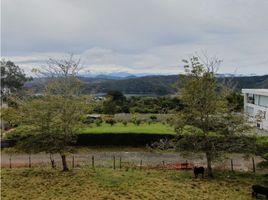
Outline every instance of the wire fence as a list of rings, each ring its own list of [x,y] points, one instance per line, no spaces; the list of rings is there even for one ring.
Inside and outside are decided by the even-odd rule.
[[[186,159],[179,154],[173,153],[166,153],[140,152],[92,152],[94,153],[82,154],[71,154],[67,155],[67,163],[69,168],[89,167],[94,168],[99,168],[101,167],[117,169],[127,168],[144,169],[159,169],[182,170],[191,170],[195,166],[206,166],[206,161],[202,158],[190,158]],[[52,160],[56,168],[61,168],[61,158],[59,155],[39,154],[28,155],[26,154],[2,154],[1,159],[1,167],[6,168],[13,168],[26,167],[30,168],[39,167],[52,167]],[[261,160],[259,157],[253,157],[246,159],[240,154],[231,154],[228,159],[223,159],[213,164],[214,169],[233,171],[251,171],[255,172],[258,170],[257,165]]]

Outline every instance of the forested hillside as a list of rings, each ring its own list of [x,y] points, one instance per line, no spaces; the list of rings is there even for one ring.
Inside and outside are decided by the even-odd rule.
[[[103,77],[93,78],[88,78],[84,77],[80,78],[84,83],[83,89],[83,93],[87,94],[94,93],[105,93],[111,90],[116,90],[120,91],[125,94],[133,94],[164,95],[173,94],[177,91],[174,86],[179,79],[179,75],[155,75],[157,76],[134,77],[121,78],[119,79],[114,78],[112,79]],[[263,76],[254,76],[218,78],[219,81],[223,81],[230,84],[236,88],[236,90],[240,90],[243,88],[268,88],[268,74]],[[40,92],[45,83],[45,79],[34,79],[34,80],[25,84],[25,88],[32,89],[36,92]]]

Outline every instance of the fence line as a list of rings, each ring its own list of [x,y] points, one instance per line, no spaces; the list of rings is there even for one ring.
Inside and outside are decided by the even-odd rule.
[[[99,155],[97,161],[97,166],[95,157],[92,153],[91,158],[91,166],[94,170],[97,167],[105,167],[112,168],[116,171],[116,168],[122,169],[123,167],[128,168],[147,169],[145,168],[164,169],[192,169],[196,163],[194,161],[190,162],[186,161],[187,162],[179,161],[175,162],[163,160],[162,161],[158,160],[157,162],[151,162],[150,160],[138,157],[126,158],[123,161],[122,156],[117,156],[113,155],[109,160],[109,156],[106,155],[102,156]],[[22,161],[20,158],[20,160],[14,156],[13,158],[11,154],[8,158],[8,163],[1,163],[2,167],[9,167],[10,169],[18,167],[28,167],[29,168],[47,166],[51,166],[51,160],[46,160],[40,159],[36,161],[34,157],[30,153],[28,156],[28,161],[26,160]],[[91,157],[87,155],[81,156],[83,155],[71,155],[67,161],[72,168],[78,168],[84,166],[90,166],[90,161],[89,163],[87,157]],[[229,168],[228,164],[220,165],[216,166],[216,168],[225,170],[228,169],[232,172],[238,171],[239,164],[235,165],[232,157],[229,161]],[[248,162],[248,165],[250,165],[250,162],[252,167],[247,167],[247,171],[251,171],[255,174],[257,169],[256,166],[256,162],[254,156]],[[54,160],[55,164],[59,164],[57,167],[61,166],[61,159]],[[204,162],[201,165],[206,166]],[[196,165],[200,165],[200,162],[199,163]]]

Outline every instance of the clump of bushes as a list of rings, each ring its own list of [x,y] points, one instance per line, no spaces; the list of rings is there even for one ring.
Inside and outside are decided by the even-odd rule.
[[[150,117],[151,121],[156,122],[157,120],[157,116],[155,115],[151,115]]]
[[[100,119],[96,119],[95,122],[96,126],[99,126],[97,127],[101,126],[102,122],[103,124],[103,121],[100,117]]]
[[[108,117],[108,119],[107,117],[105,121],[108,125],[109,123],[112,127],[116,122],[117,121],[113,118],[111,117]]]
[[[127,126],[128,122],[125,120],[121,122],[124,124],[122,125]]]

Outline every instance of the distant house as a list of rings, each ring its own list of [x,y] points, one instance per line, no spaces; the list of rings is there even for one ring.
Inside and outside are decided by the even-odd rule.
[[[242,93],[244,94],[244,109],[245,113],[249,116],[249,118],[258,128],[268,130],[268,89],[242,89]]]

